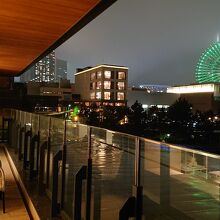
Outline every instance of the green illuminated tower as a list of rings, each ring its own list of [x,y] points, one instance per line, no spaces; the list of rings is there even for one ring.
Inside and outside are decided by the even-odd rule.
[[[216,42],[212,44],[211,45],[211,46],[205,50],[206,51],[202,54],[196,67],[196,72],[195,74],[197,83],[203,83],[216,82],[220,83],[220,42]]]

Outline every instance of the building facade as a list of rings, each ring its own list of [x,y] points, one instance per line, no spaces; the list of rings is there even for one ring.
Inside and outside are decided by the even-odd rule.
[[[192,109],[194,112],[198,110],[203,112],[212,110],[214,113],[218,113],[220,110],[220,84],[216,83],[205,83],[203,84],[192,84],[188,85],[174,86],[167,89],[167,92],[170,93],[174,94],[178,94],[183,98],[187,100],[191,105],[192,103]]]
[[[101,105],[121,106],[125,106],[127,102],[127,95],[128,73],[128,68],[124,66],[106,65],[99,65],[95,67],[89,67],[82,69],[77,69],[77,72],[75,74],[75,85],[76,93],[80,94],[81,100],[88,106],[95,102],[98,106]]]
[[[67,79],[67,62],[64,60],[63,60],[56,58],[55,61],[55,81],[57,82],[61,81],[59,80]]]
[[[60,80],[60,82],[58,83],[54,83],[36,82],[31,82],[27,83],[27,95],[36,96],[37,96],[58,97],[58,101],[61,103],[65,101],[69,101],[68,102],[72,101],[73,87],[69,80]]]
[[[130,107],[137,101],[142,104],[142,107],[147,110],[149,108],[153,106],[157,106],[159,108],[167,108],[175,102],[180,96],[179,94],[172,93],[168,93],[165,91],[161,92],[161,90],[157,91],[153,90],[149,91],[149,88],[139,89],[141,88],[128,88],[127,96],[128,100],[128,101],[127,105]]]
[[[60,79],[66,79],[67,77],[67,62],[63,60],[55,58],[55,53],[53,50],[53,52],[46,56],[32,67],[24,73],[22,74],[20,78],[21,82],[31,82],[29,81],[36,82],[59,82]]]

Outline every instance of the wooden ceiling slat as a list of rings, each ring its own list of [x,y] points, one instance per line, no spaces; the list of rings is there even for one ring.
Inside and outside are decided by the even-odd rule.
[[[69,30],[88,14],[88,12],[94,9],[100,4],[109,4],[107,7],[117,0],[52,0],[40,0],[36,1],[24,0],[1,0],[0,7],[0,75],[16,75],[22,71],[49,48]]]

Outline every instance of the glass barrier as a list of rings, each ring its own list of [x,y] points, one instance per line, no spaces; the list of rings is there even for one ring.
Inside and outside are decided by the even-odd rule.
[[[39,115],[35,114],[32,114],[31,119],[32,134],[32,136],[37,135],[38,135],[39,127]]]
[[[75,196],[74,198],[75,190],[74,192],[75,178],[77,173],[80,169],[82,166],[86,166],[87,165],[88,155],[88,145],[87,126],[73,123],[70,121],[66,121],[66,153],[67,151],[66,158],[65,181],[64,205],[64,211],[72,218],[74,214],[73,209],[74,211],[75,205]],[[85,219],[85,182],[82,187],[82,219]]]
[[[26,112],[20,111],[20,123],[21,127],[25,127],[26,119]]]
[[[10,120],[11,119],[9,123],[9,145],[13,147],[14,149],[15,150],[16,150],[17,136],[17,124],[15,118],[16,120],[16,110],[12,109],[11,112],[11,116]]]
[[[53,158],[58,151],[63,149],[64,142],[66,146],[65,181],[62,208],[70,218],[73,218],[75,205],[75,192],[74,188],[76,181],[76,175],[82,166],[88,166],[89,152],[91,152],[92,164],[92,184],[91,207],[91,219],[96,220],[101,219],[105,220],[112,219],[118,219],[119,212],[129,197],[132,196],[132,189],[134,185],[135,174],[135,141],[136,137],[131,135],[116,132],[101,128],[91,127],[91,151],[89,151],[88,141],[88,126],[56,118],[51,118],[46,116],[27,113],[15,110],[14,117],[17,125],[21,124],[22,127],[32,125],[32,133],[37,134],[40,130],[40,144],[48,140],[49,134],[51,139],[51,145],[49,155],[49,164],[46,163],[47,153],[45,155],[44,182],[46,181],[47,173],[49,173],[49,184],[48,193],[51,198],[53,171]],[[141,186],[143,186],[143,219],[209,219],[216,220],[220,218],[220,156],[195,150],[142,138],[140,138],[140,162]],[[86,181],[83,181],[82,188],[82,219],[85,219],[86,195]],[[62,163],[60,163],[59,172],[58,195],[61,196],[61,180]],[[59,196],[58,200],[60,203],[61,199]]]
[[[53,159],[56,154],[61,150],[63,149],[64,141],[65,124],[65,120],[64,120],[57,118],[51,118],[50,133],[50,144],[49,163],[49,196],[52,191],[53,169]],[[62,167],[60,163],[59,170],[59,180],[61,180],[61,173]],[[60,184],[58,184],[59,186],[59,190],[60,188]],[[60,193],[57,194],[60,195]],[[60,197],[59,200],[60,202]]]
[[[40,140],[40,144],[39,142],[40,147],[47,141],[48,141],[50,126],[50,117],[42,116],[44,115],[39,115],[39,124]],[[48,164],[48,142],[43,156],[44,156],[44,161],[43,178],[43,182],[46,186],[47,182],[48,173],[49,171],[47,170]]]
[[[132,153],[134,146],[130,146],[128,139],[134,143],[134,140],[130,137],[124,141],[119,142],[120,136],[115,137],[115,133],[113,134],[111,139],[109,134],[107,135],[108,131],[104,129],[92,127],[92,162],[93,160],[92,169],[92,219],[104,219],[102,220],[118,219],[119,213],[120,210],[126,201],[132,194],[132,187],[134,184],[134,153]],[[111,145],[107,144],[106,138],[107,136],[108,143],[112,141]],[[118,140],[116,145],[116,140]],[[121,138],[123,139],[123,135]]]
[[[39,118],[39,123],[40,139],[40,145],[44,143],[46,141],[48,141],[50,124],[50,117],[48,117],[40,115]]]
[[[31,128],[32,125],[31,122],[32,124],[32,114],[28,112],[26,112],[25,115],[25,130],[26,132],[31,130],[32,126]]]
[[[15,117],[16,123],[19,124],[21,120],[20,117],[21,117],[20,114],[21,116],[21,111],[17,110],[16,109]]]
[[[215,161],[216,159],[208,157],[205,153],[182,148],[167,144],[144,139],[141,144],[141,184],[143,187],[143,217],[151,219],[202,219],[219,219],[219,183],[212,181],[218,179],[219,162]]]

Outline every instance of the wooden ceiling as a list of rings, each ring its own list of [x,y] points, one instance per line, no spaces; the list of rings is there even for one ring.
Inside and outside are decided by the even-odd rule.
[[[116,0],[39,0],[35,1],[27,0],[1,0],[0,5],[0,76],[14,76],[19,75],[22,73],[32,65],[53,50],[78,31],[113,3]]]

